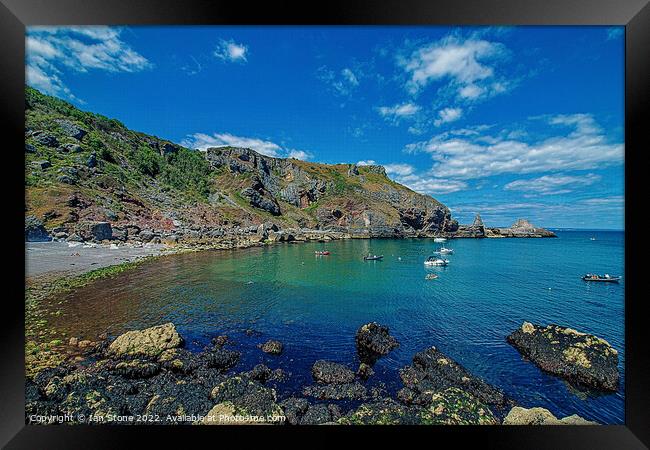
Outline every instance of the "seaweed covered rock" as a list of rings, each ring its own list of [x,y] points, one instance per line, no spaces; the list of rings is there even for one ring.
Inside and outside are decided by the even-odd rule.
[[[498,421],[488,407],[474,396],[460,389],[452,387],[438,392],[429,391],[425,394],[430,398],[424,405],[405,405],[389,398],[385,398],[375,402],[364,403],[337,421],[341,424],[389,425],[415,424],[438,425],[489,425],[498,424]]]
[[[439,392],[431,393],[432,392],[423,393],[422,395],[429,397],[423,410],[420,414],[423,424],[441,425],[493,425],[498,424],[498,421],[489,408],[476,397],[463,390],[452,387]]]
[[[175,348],[165,350],[161,353],[157,360],[163,368],[176,372],[188,374],[196,370],[202,362],[200,356],[185,349]]]
[[[421,424],[420,409],[416,408],[408,407],[388,398],[376,402],[364,403],[338,420],[338,424],[349,425],[412,425]]]
[[[145,357],[156,358],[165,350],[179,347],[183,344],[183,340],[171,322],[166,324],[152,327],[147,329],[130,331],[119,336],[110,344],[107,351],[109,355],[118,357],[127,356],[141,356]]]
[[[368,398],[367,390],[360,382],[353,382],[349,383],[317,384],[304,387],[302,393],[306,396],[321,400],[362,400]]]
[[[317,382],[326,384],[333,383],[351,383],[355,378],[355,373],[345,365],[329,361],[319,360],[313,364],[311,371],[313,379]]]
[[[512,345],[524,356],[529,359],[543,370],[566,379],[571,382],[606,391],[617,391],[619,386],[618,353],[607,341],[598,337],[571,329],[552,324],[545,327],[525,322],[522,326],[507,337],[507,341]]]
[[[208,367],[217,369],[223,372],[233,367],[238,363],[240,356],[239,352],[222,348],[216,348],[211,351],[202,354],[202,358]]]
[[[127,361],[121,361],[116,364],[113,369],[114,372],[126,378],[130,378],[134,379],[141,378],[148,378],[158,373],[160,369],[159,365],[151,362],[138,359]]]
[[[358,354],[361,361],[370,365],[374,364],[378,358],[387,354],[400,345],[395,338],[389,334],[389,328],[385,326],[380,325],[375,322],[371,322],[360,327],[357,332],[355,338]]]
[[[405,387],[398,392],[398,399],[408,404],[429,405],[432,401],[431,393],[438,393],[451,388],[456,388],[471,395],[481,402],[501,409],[511,402],[502,391],[470,373],[462,366],[432,346],[428,349],[418,353],[414,356],[412,365],[406,367],[400,371],[400,377]]]
[[[278,355],[282,353],[283,348],[283,344],[276,340],[270,340],[258,346],[265,353],[274,355]]]
[[[559,419],[552,414],[549,410],[540,407],[536,407],[528,409],[516,406],[512,408],[503,421],[503,425],[597,425],[596,422],[589,421],[575,414]]]
[[[289,425],[299,425],[304,414],[306,413],[310,406],[310,402],[303,398],[291,397],[284,400],[280,403],[281,408],[283,409],[286,420]]]
[[[276,403],[277,399],[275,390],[264,386],[258,382],[241,376],[235,376],[215,386],[209,397],[217,403],[229,402],[235,407],[235,411],[240,415],[263,416],[282,416],[282,408]]]

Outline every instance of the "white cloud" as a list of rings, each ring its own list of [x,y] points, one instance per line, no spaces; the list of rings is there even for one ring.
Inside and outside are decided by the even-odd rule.
[[[556,175],[545,175],[540,178],[516,180],[509,183],[504,186],[505,190],[530,192],[535,194],[546,195],[555,195],[569,193],[578,188],[589,186],[599,181],[602,178],[598,175],[592,173],[582,176],[573,176],[560,174]]]
[[[433,169],[436,175],[444,178],[473,179],[507,173],[515,173],[554,172],[572,170],[590,170],[609,165],[622,164],[624,160],[624,145],[620,143],[611,143],[590,114],[576,114],[545,118],[550,125],[569,127],[570,132],[534,142],[529,142],[508,138],[506,132],[496,136],[486,135],[476,129],[470,130],[464,129],[463,134],[452,131],[435,136],[428,141],[411,144],[405,148],[405,152],[425,152],[430,154],[434,162]]]
[[[358,86],[359,82],[356,76],[352,71],[352,70],[348,68],[344,68],[341,73],[344,78],[350,85],[354,86]]]
[[[398,163],[393,164],[388,164],[384,165],[385,170],[388,175],[406,176],[414,173],[414,167],[408,164]]]
[[[412,174],[410,175],[396,177],[396,181],[408,187],[417,192],[424,194],[429,194],[433,195],[438,194],[447,194],[467,189],[468,187],[467,183],[463,181],[436,177],[435,176],[419,175]]]
[[[458,92],[460,97],[468,99],[474,99],[480,96],[485,93],[485,89],[474,84],[469,84],[460,88]]]
[[[355,88],[360,85],[358,75],[349,68],[344,68],[338,73],[322,65],[317,72],[317,78],[326,83],[333,92],[341,96],[349,96],[355,89]]]
[[[455,121],[461,118],[463,112],[461,108],[446,108],[439,111],[438,118],[433,122],[436,127],[443,124]]]
[[[468,185],[464,181],[445,179],[434,176],[431,173],[417,174],[415,169],[412,165],[404,163],[392,163],[383,165],[388,175],[397,182],[404,185],[417,192],[424,194],[444,194],[467,189]],[[364,160],[356,162],[358,166],[371,165],[379,164],[374,160]]]
[[[447,80],[449,86],[457,91],[458,96],[465,99],[474,99],[491,92],[497,87],[498,91],[506,85],[502,84],[487,83],[495,78],[495,69],[493,63],[504,56],[507,52],[503,44],[472,38],[464,40],[454,36],[448,36],[440,40],[416,50],[408,57],[397,60],[409,76],[406,88],[414,95],[433,81],[442,80]]]
[[[401,104],[397,104],[393,106],[383,106],[376,108],[379,114],[387,120],[396,124],[402,119],[414,117],[421,109],[418,105],[411,103],[403,103]]]
[[[456,205],[453,209],[454,216],[462,223],[470,223],[476,213],[480,213],[487,226],[510,226],[517,218],[527,218],[535,225],[544,227],[563,226],[591,227],[595,225],[619,229],[624,225],[624,198],[619,196],[580,199],[566,203],[547,203],[539,201],[531,202],[490,203],[486,202]]]
[[[248,46],[241,44],[236,43],[232,40],[225,40],[221,39],[217,45],[217,47],[214,52],[214,56],[225,61],[234,62],[247,62]]]
[[[305,161],[308,160],[314,156],[310,153],[302,150],[292,149],[288,151],[287,157]]]
[[[271,141],[255,138],[238,136],[228,133],[215,133],[211,135],[202,133],[196,133],[186,137],[180,144],[186,147],[205,151],[211,147],[221,147],[228,146],[246,148],[252,149],[261,154],[272,157],[285,158],[289,157],[302,160],[306,160],[314,156],[307,151],[295,149],[285,148]]]
[[[29,27],[27,31],[26,44],[26,77],[29,84],[46,93],[78,100],[61,80],[62,69],[85,73],[91,70],[101,70],[111,72],[138,72],[152,67],[151,63],[121,39],[123,29],[104,26],[89,26],[87,27]]]

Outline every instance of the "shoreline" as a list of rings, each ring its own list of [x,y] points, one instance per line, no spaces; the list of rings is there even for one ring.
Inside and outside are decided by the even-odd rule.
[[[348,239],[433,239],[437,236],[373,236],[334,232],[322,233],[304,233],[282,237],[276,240],[225,239],[207,242],[200,241],[171,244],[144,244],[122,243],[118,245],[105,241],[98,243],[79,243],[71,247],[67,241],[26,242],[25,292],[26,368],[27,372],[57,365],[70,356],[65,336],[58,336],[56,330],[48,330],[50,337],[44,337],[43,332],[47,324],[40,307],[40,303],[88,285],[97,280],[114,276],[135,268],[146,262],[168,256],[205,251],[226,250],[234,250],[283,244],[293,244],[311,242],[325,242]],[[43,255],[39,254],[41,267],[50,267],[37,273],[29,273],[30,257],[36,257],[36,253],[29,248],[57,246],[56,251],[50,255],[50,266],[43,259]],[[447,239],[490,239],[496,236],[454,236]],[[540,238],[543,236],[497,236],[501,238]],[[115,256],[120,250],[127,251],[127,255]],[[92,259],[92,255],[104,260],[100,263]]]

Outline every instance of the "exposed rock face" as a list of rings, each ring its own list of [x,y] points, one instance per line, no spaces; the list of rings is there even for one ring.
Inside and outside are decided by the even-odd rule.
[[[355,340],[358,354],[361,361],[366,364],[373,365],[378,358],[387,354],[400,345],[395,338],[389,334],[389,328],[376,323],[375,321],[361,326],[356,333]]]
[[[25,220],[25,240],[29,242],[35,242],[50,241],[51,237],[43,225],[43,223],[34,216],[27,216]]]
[[[112,229],[110,223],[106,222],[101,222],[90,225],[90,232],[93,239],[97,241],[108,240],[112,239]]]
[[[540,407],[536,407],[528,409],[516,406],[512,408],[503,421],[503,425],[596,425],[599,423],[586,420],[577,415],[568,416],[561,419],[556,418],[549,410]]]
[[[507,341],[511,344],[523,355],[543,370],[566,379],[574,383],[606,391],[617,391],[619,386],[618,353],[607,341],[592,335],[556,325],[550,325],[544,327],[525,322],[521,328],[516,330],[507,337]]]
[[[87,131],[81,127],[69,121],[65,120],[58,120],[57,122],[59,126],[61,131],[66,135],[75,139],[80,140],[87,134]]]
[[[389,180],[382,166],[336,165],[332,166],[289,159],[273,158],[261,155],[249,149],[229,147],[207,149],[206,158],[215,170],[226,168],[231,173],[251,177],[255,184],[240,193],[253,206],[278,215],[284,215],[283,202],[303,210],[315,207],[316,228],[330,231],[347,232],[360,235],[383,237],[407,235],[413,235],[453,229],[455,222],[451,219],[449,209],[430,197],[415,193]],[[374,184],[372,190],[365,187],[371,178]]]
[[[166,324],[157,326],[141,330],[136,330],[130,331],[119,336],[111,343],[108,349],[108,353],[115,356],[134,356],[157,357],[165,350],[179,347],[183,344],[183,340],[171,322]]]

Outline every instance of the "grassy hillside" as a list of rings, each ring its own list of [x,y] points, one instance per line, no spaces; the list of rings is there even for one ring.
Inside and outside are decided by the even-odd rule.
[[[119,228],[134,225],[141,229],[163,230],[250,226],[271,221],[281,227],[373,227],[373,223],[388,229],[402,226],[403,207],[423,208],[425,216],[436,209],[449,212],[445,207],[430,197],[422,196],[389,179],[380,166],[329,165],[290,159],[269,158],[246,149],[233,149],[232,156],[218,149],[218,161],[212,160],[203,152],[186,148],[161,138],[130,130],[117,120],[80,110],[66,102],[26,86],[25,164],[26,216],[34,216],[43,223],[46,229],[71,234],[79,223],[106,221]],[[257,165],[250,164],[246,158],[253,158]]]

